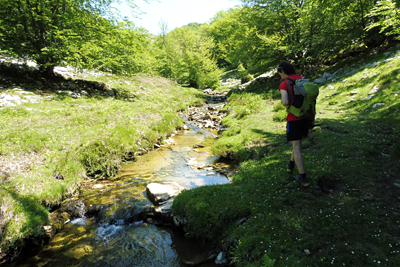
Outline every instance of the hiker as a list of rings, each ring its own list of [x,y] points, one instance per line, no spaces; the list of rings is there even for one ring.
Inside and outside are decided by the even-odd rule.
[[[296,164],[299,174],[294,179],[299,182],[304,186],[308,186],[309,184],[308,179],[306,175],[304,167],[304,163],[302,153],[302,139],[307,137],[309,129],[311,128],[314,123],[314,116],[310,118],[299,118],[288,112],[287,119],[287,141],[292,143],[292,152],[290,160],[287,169],[289,173],[292,173]],[[278,73],[284,81],[280,84],[279,89],[281,93],[281,102],[284,106],[288,107],[292,105],[289,100],[288,92],[293,96],[293,85],[287,82],[288,78],[295,81],[302,78],[302,76],[297,74],[293,66],[289,63],[283,60],[278,67]],[[286,87],[289,84],[290,89]],[[290,97],[293,99],[294,97]]]

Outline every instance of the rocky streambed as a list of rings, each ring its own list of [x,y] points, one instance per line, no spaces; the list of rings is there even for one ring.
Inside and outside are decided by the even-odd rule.
[[[66,201],[51,215],[52,224],[44,227],[50,242],[39,250],[34,250],[10,266],[180,266],[211,266],[222,265],[227,262],[223,252],[217,250],[205,241],[185,239],[182,228],[187,219],[174,216],[170,211],[174,197],[183,190],[205,185],[229,183],[233,172],[233,166],[219,161],[217,157],[211,156],[210,147],[218,137],[217,132],[222,129],[221,119],[227,114],[218,110],[224,106],[225,95],[208,90],[203,92],[211,96],[207,105],[200,107],[193,107],[181,114],[186,121],[185,126],[167,139],[161,146],[140,157],[134,162],[126,164],[115,179],[98,181],[88,180],[81,184],[80,196]]]

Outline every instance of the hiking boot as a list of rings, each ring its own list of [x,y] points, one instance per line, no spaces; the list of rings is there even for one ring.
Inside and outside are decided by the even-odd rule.
[[[295,178],[296,181],[301,182],[299,183],[303,186],[309,186],[309,182],[305,174],[299,174],[301,175],[297,175]]]
[[[289,173],[293,173],[293,171],[295,167],[295,162],[291,161],[289,161],[287,168],[287,172]]]

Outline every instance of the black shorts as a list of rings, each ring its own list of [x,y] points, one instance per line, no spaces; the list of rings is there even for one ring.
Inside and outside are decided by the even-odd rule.
[[[301,140],[306,137],[308,136],[308,132],[312,124],[312,120],[298,120],[296,121],[288,121],[287,124],[287,141],[292,141]]]

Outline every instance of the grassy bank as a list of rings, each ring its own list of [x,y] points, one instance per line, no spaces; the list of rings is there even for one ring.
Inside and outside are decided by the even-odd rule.
[[[223,250],[230,251],[232,262],[239,266],[400,266],[400,202],[399,197],[400,189],[394,183],[400,184],[400,141],[398,135],[400,128],[400,53],[396,55],[383,55],[357,62],[336,80],[322,84],[317,106],[318,114],[315,122],[321,126],[314,128],[303,144],[303,154],[310,186],[305,188],[293,181],[293,176],[286,174],[286,168],[291,152],[291,146],[286,140],[284,119],[286,114],[280,103],[280,95],[277,82],[247,91],[236,92],[229,99],[229,103],[225,108],[233,110],[223,123],[229,127],[213,148],[215,154],[237,159],[241,164],[231,184],[202,187],[183,192],[174,200],[173,213],[189,217],[189,223],[186,227],[188,234],[214,239]],[[373,88],[378,90],[374,93],[370,92]]]
[[[48,222],[49,208],[77,192],[81,181],[87,177],[102,179],[115,174],[122,161],[132,159],[136,152],[142,152],[153,147],[155,143],[160,143],[179,126],[183,123],[176,111],[203,102],[199,91],[192,88],[184,88],[166,79],[139,75],[132,77],[106,76],[90,79],[104,82],[124,92],[127,97],[107,98],[99,94],[92,97],[83,96],[77,99],[55,93],[55,90],[37,89],[34,85],[22,84],[18,87],[42,96],[44,102],[34,104],[24,103],[15,107],[1,108],[0,114],[0,255],[10,248],[21,245],[22,239],[31,235],[41,235],[44,231],[40,227]],[[17,94],[16,85],[11,86],[2,86],[0,93]]]

